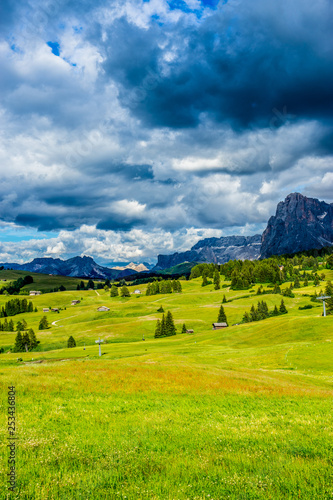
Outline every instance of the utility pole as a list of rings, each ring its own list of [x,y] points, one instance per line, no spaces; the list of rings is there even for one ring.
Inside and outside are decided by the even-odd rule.
[[[101,356],[101,343],[105,342],[104,341],[100,339],[99,339],[94,342],[99,344],[99,356]]]
[[[328,296],[321,296],[316,298],[318,299],[316,300],[322,300],[323,304],[323,316],[326,317],[326,307],[325,300],[329,299],[330,298],[332,297]]]

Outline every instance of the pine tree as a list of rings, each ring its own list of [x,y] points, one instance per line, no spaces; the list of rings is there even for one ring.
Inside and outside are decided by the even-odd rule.
[[[39,326],[39,330],[43,330],[49,328],[48,319],[47,321],[46,315],[45,317],[44,315],[40,321]]]
[[[21,321],[18,321],[16,326],[16,330],[17,332],[19,331],[23,331],[24,329],[23,325]]]
[[[36,346],[37,348],[38,342],[34,331],[31,327],[28,332],[30,343],[30,349],[34,349]]]
[[[308,281],[307,277],[306,277],[303,284],[304,284],[304,287],[308,286]]]
[[[208,271],[204,270],[202,276],[203,279],[202,284],[201,286],[203,287],[208,285],[207,272]]]
[[[317,286],[320,284],[320,280],[318,275],[316,274],[315,273],[314,281],[314,285]]]
[[[149,282],[147,285],[146,294],[146,296],[150,296],[151,294],[151,286]]]
[[[159,320],[157,320],[155,331],[154,337],[156,338],[160,338],[162,335],[161,325],[161,321]]]
[[[12,319],[11,318],[8,324],[8,331],[13,332],[14,330],[14,323]]]
[[[275,316],[279,315],[279,312],[277,306],[275,305],[273,312],[273,316]]]
[[[130,297],[130,293],[127,287],[124,285],[123,287],[122,285],[121,292],[121,297]]]
[[[325,295],[328,296],[332,296],[333,294],[333,289],[332,284],[330,280],[329,279],[326,283],[325,290]]]
[[[220,288],[220,275],[217,269],[214,273],[214,278],[213,280],[214,284],[214,288],[215,290],[219,290]]]
[[[227,318],[224,309],[224,308],[221,304],[219,311],[217,322],[218,323],[223,323],[223,322],[227,323],[227,327],[228,325]]]
[[[22,336],[21,331],[18,331],[18,332],[15,338],[14,351],[15,352],[24,352],[24,348]]]
[[[328,315],[332,315],[333,313],[333,296],[330,297],[332,298],[330,298],[325,301],[326,303],[326,314]]]
[[[25,351],[28,352],[30,347],[30,340],[29,335],[26,331],[22,336],[22,343]]]
[[[180,281],[178,280],[176,280],[176,286],[177,284],[176,292],[178,293],[182,293],[182,286]]]
[[[111,287],[110,297],[111,295],[111,297],[115,297],[119,295],[118,288],[118,287],[113,284]]]
[[[166,335],[166,325],[165,316],[163,313],[161,323],[161,337],[167,336]]]
[[[70,348],[76,347],[76,343],[74,338],[72,337],[74,336],[70,336],[67,343],[67,347]]]
[[[300,288],[300,282],[298,276],[296,276],[294,283],[294,288]]]
[[[186,333],[187,329],[186,330],[186,326],[184,322],[182,326],[182,331],[181,332],[182,334]]]
[[[227,303],[227,300],[225,295],[223,295],[223,298],[222,303]]]
[[[163,306],[160,306],[158,310],[156,311],[158,312],[162,312],[163,314],[164,310]]]
[[[174,323],[173,317],[171,312],[169,310],[166,315],[165,323],[166,335],[167,336],[171,336],[176,335],[176,329]]]
[[[284,314],[288,312],[284,303],[283,299],[282,298],[281,303],[279,309],[280,314]]]
[[[249,315],[248,312],[245,312],[243,316],[242,322],[243,321],[245,323],[250,322],[251,320]]]

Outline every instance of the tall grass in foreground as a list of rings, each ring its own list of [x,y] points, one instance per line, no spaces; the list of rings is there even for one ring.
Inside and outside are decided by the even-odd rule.
[[[94,360],[88,362],[72,361],[16,367],[2,367],[2,402],[5,406],[7,380],[17,388],[18,461],[18,486],[16,494],[9,496],[6,491],[6,430],[2,425],[1,498],[34,499],[99,499],[201,499],[324,499],[333,498],[332,465],[333,455],[331,391],[312,387],[307,394],[302,385],[281,376],[279,383],[269,385],[268,380],[251,380],[241,373],[224,375],[220,372],[162,366],[120,361]]]

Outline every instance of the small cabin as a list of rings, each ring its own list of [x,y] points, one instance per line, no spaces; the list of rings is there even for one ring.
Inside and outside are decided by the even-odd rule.
[[[52,308],[51,311],[54,312],[59,312],[59,308]]]
[[[30,291],[29,294],[31,296],[41,295],[41,291]]]
[[[80,302],[80,300],[72,300],[71,304],[74,305],[81,303]]]
[[[216,330],[221,329],[227,327],[227,323],[223,322],[224,323],[214,323],[212,324],[213,328],[213,330]]]
[[[190,334],[194,333],[194,330],[192,329],[188,329],[187,328],[186,333]]]
[[[43,308],[43,312],[49,312],[49,308]]]
[[[105,306],[102,306],[97,309],[99,312],[103,312],[110,311],[110,308],[109,308]]]

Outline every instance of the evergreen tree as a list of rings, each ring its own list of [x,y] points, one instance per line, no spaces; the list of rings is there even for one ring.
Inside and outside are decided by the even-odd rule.
[[[146,294],[146,296],[150,296],[151,294],[151,286],[149,282],[147,285]]]
[[[127,287],[125,285],[121,287],[121,297],[130,297],[130,293]]]
[[[76,343],[74,338],[72,337],[74,336],[70,336],[67,342],[67,347],[70,348],[76,347]]]
[[[214,284],[214,288],[215,290],[219,290],[220,288],[220,275],[217,269],[214,273],[214,278],[213,280]]]
[[[95,285],[92,279],[89,279],[87,286],[87,289],[94,289],[95,287]]]
[[[275,305],[274,309],[272,314],[274,315],[272,316],[276,316],[280,314],[279,313],[277,306]]]
[[[218,323],[223,323],[223,322],[227,323],[227,327],[228,325],[227,318],[224,309],[224,308],[221,304],[219,311],[217,322]]]
[[[22,322],[23,330],[27,330],[27,323],[23,318]]]
[[[202,276],[203,279],[202,284],[201,286],[203,287],[208,285],[207,272],[208,271],[204,270]]]
[[[171,336],[176,335],[176,329],[174,323],[173,317],[171,312],[169,310],[166,315],[165,324],[166,336]]]
[[[155,331],[154,337],[156,338],[160,338],[162,335],[161,325],[161,321],[159,320],[157,320]]]
[[[300,282],[298,276],[296,276],[294,283],[294,288],[300,288]]]
[[[163,314],[164,310],[163,306],[160,306],[158,310],[156,311],[158,312],[162,312]]]
[[[30,340],[28,332],[25,332],[22,336],[22,343],[25,351],[28,352],[30,347]]]
[[[222,303],[227,303],[227,300],[225,295],[223,295]]]
[[[326,300],[325,303],[326,301],[326,314],[328,315],[332,315],[333,313],[333,296],[331,296],[331,298]]]
[[[14,323],[12,319],[11,318],[8,324],[8,331],[13,332],[14,330]]]
[[[118,287],[113,284],[111,287],[110,297],[111,295],[111,297],[115,297],[119,295],[118,288]]]
[[[66,287],[63,285],[62,284],[59,288],[59,291],[66,291]]]
[[[245,323],[252,321],[250,319],[250,317],[248,313],[249,312],[245,312],[243,316],[242,322],[243,321]]]
[[[44,315],[40,321],[39,326],[39,330],[43,330],[49,328],[48,319],[47,321],[46,315],[45,317]]]
[[[279,285],[276,283],[274,287],[273,292],[275,294],[279,294],[281,293],[281,289]]]
[[[284,303],[283,299],[282,298],[281,303],[279,309],[280,314],[284,314],[288,312]]]
[[[18,331],[18,332],[15,338],[14,351],[15,352],[24,352],[24,348],[22,336],[21,331]]]
[[[329,279],[326,283],[325,290],[325,295],[328,296],[332,296],[333,294],[333,289],[332,284],[330,280]]]
[[[167,336],[166,335],[166,325],[165,316],[163,313],[161,323],[161,337]]]
[[[80,285],[78,284],[76,289],[79,290],[80,290]]]
[[[178,293],[182,293],[182,286],[180,281],[178,280],[176,280],[176,286],[177,284],[176,291]]]
[[[30,344],[30,349],[34,349],[36,346],[37,348],[38,342],[34,331],[31,327],[28,332]]]
[[[320,284],[320,280],[318,275],[316,274],[315,273],[314,281],[314,285],[317,286]]]
[[[186,333],[187,329],[186,330],[186,326],[184,322],[182,326],[182,331],[181,332],[182,334]]]
[[[22,332],[24,329],[24,327],[21,321],[18,321],[16,326],[16,330],[17,332],[20,331]]]
[[[38,312],[37,306],[36,308],[35,306],[34,312]]]
[[[304,282],[304,287],[308,286],[308,280],[306,276]]]

